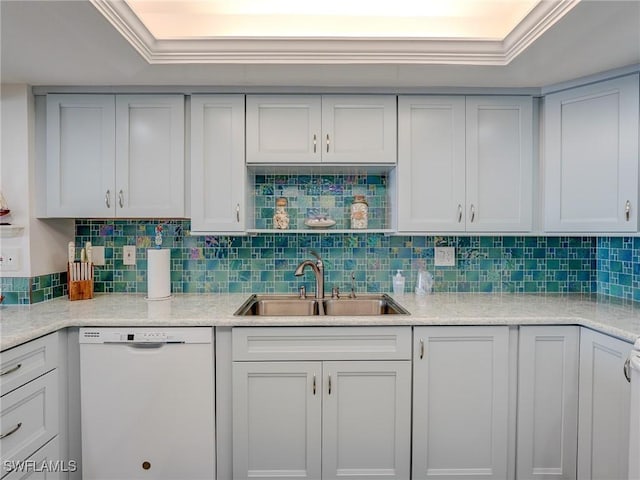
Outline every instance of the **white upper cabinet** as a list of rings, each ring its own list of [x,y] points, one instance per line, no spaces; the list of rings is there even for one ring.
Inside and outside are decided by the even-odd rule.
[[[532,148],[533,126],[532,98],[526,97],[403,96],[399,98],[398,194],[398,229],[402,232],[430,232],[434,231],[455,232],[526,232],[532,229],[532,201],[533,177]]]
[[[425,231],[464,231],[465,185],[465,98],[460,96],[455,97],[439,96],[398,97],[398,185],[398,227],[400,231],[418,232]]]
[[[532,151],[533,123],[532,101],[531,97],[491,97],[481,96],[466,98],[466,219],[467,231],[492,232],[508,231],[519,232],[530,231],[532,227],[533,189],[533,174]]]
[[[46,179],[47,191],[46,214],[51,217],[115,217],[115,203],[113,199],[115,188],[115,103],[113,95],[47,95],[46,141],[47,145],[47,172]]]
[[[180,95],[47,95],[47,215],[51,217],[184,217],[184,97]]]
[[[270,163],[275,164],[297,163],[374,164],[396,164],[396,97],[392,95],[337,95],[333,96],[303,95],[248,95],[246,113],[246,139],[247,153],[246,160],[248,164]]]
[[[244,95],[192,95],[191,100],[191,224],[192,232],[243,232],[245,228],[245,213],[244,206],[247,177],[244,161]]]
[[[638,224],[638,163],[639,75],[628,76],[551,94],[545,97],[544,115],[545,129],[544,143],[545,231],[553,232],[636,232]]]

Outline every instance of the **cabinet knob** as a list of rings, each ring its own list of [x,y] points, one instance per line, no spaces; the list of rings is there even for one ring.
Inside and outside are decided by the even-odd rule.
[[[0,435],[0,439],[3,439],[13,434],[18,431],[21,427],[22,426],[22,422],[20,422],[17,424],[11,429],[6,433]]]
[[[124,208],[124,196],[122,188],[119,192],[118,196],[119,206],[120,208]]]
[[[107,190],[105,194],[105,204],[108,209],[110,209],[110,190]]]
[[[313,395],[316,395],[316,376],[314,373],[313,378],[313,382],[312,387]]]
[[[326,152],[329,153],[330,139],[329,134],[327,134],[326,137]]]
[[[461,223],[462,219],[463,209],[461,204],[459,204],[458,207],[458,223]]]
[[[625,204],[625,217],[627,222],[630,221],[631,204],[629,200],[627,200]]]
[[[328,375],[328,394],[331,395],[332,388],[331,379],[331,375]]]
[[[313,153],[316,153],[317,151],[317,136],[315,133],[313,136]]]
[[[236,220],[239,224],[240,220],[240,207],[239,202],[236,206]]]
[[[475,218],[475,206],[472,204],[471,203],[470,210],[470,222],[473,223]]]
[[[18,370],[23,366],[21,365],[23,364],[19,363],[18,364],[8,369],[1,372],[0,371],[0,376],[8,375],[9,374],[14,372]]]

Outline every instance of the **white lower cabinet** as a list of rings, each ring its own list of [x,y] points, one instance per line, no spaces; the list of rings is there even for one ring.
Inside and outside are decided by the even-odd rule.
[[[628,480],[630,398],[630,385],[625,378],[623,372],[624,364],[632,348],[632,344],[581,327],[580,348],[579,408],[578,441],[578,467],[577,478],[581,480]]]
[[[409,327],[327,328],[234,329],[234,348],[246,339],[247,351],[234,351],[233,376],[233,479],[299,478],[313,480],[368,478],[407,480],[410,474],[411,368]],[[393,347],[403,344],[397,360],[371,360],[374,351],[385,343],[385,336]],[[237,361],[241,358],[262,356],[254,347],[259,344],[265,357],[279,357],[281,361]],[[300,360],[308,356],[316,357],[314,361]],[[357,351],[350,348],[356,344],[360,346]],[[359,355],[363,360],[351,360]]]
[[[519,328],[518,371],[518,407],[517,476],[518,480],[535,479],[576,480],[578,392],[579,326],[524,326]]]
[[[488,479],[503,480],[507,478],[508,452],[509,388],[509,332],[507,326],[435,326],[437,327],[414,327],[413,412],[413,438],[412,479]]]

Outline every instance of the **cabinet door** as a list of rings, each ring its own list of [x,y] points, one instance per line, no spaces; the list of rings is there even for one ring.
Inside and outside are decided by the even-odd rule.
[[[321,420],[322,370],[320,362],[233,362],[233,465],[234,479],[249,479],[298,478],[317,480],[321,478]]]
[[[312,163],[321,161],[321,97],[316,95],[305,96],[301,95],[248,95],[246,101],[246,160],[247,164],[256,163]]]
[[[115,103],[113,95],[47,95],[46,141],[47,145],[47,215],[53,217],[113,217],[115,213]]]
[[[180,95],[122,95],[116,97],[116,181],[115,202],[118,216],[129,217],[184,217],[184,97]]]
[[[545,230],[555,232],[637,232],[638,206],[638,140],[639,78],[636,74],[625,77],[552,94],[545,97],[545,153],[544,157],[545,223]]]
[[[192,232],[241,232],[245,230],[244,203],[246,177],[244,159],[244,95],[193,95],[191,99],[191,224]]]
[[[467,231],[504,231],[523,232],[530,231],[532,227],[533,188],[532,143],[532,99],[528,97],[466,97],[466,201],[466,227]]]
[[[323,362],[323,429],[322,452],[322,480],[353,478],[408,479],[410,467],[410,450],[411,366],[409,361],[345,361],[341,362]]]
[[[465,97],[429,96],[401,96],[398,100],[398,193],[398,230],[406,232],[445,231],[465,231]]]
[[[632,344],[581,327],[580,350],[579,400],[578,455],[578,478],[582,480],[627,480],[629,447],[630,387],[623,374],[623,366],[632,348]]]
[[[524,326],[519,329],[518,374],[518,409],[517,476],[518,480],[539,479],[576,480],[578,397],[578,362],[579,326]]]
[[[507,478],[508,426],[508,348],[508,326],[486,326],[470,327],[460,326],[456,327],[415,327],[414,332],[413,406],[413,479],[449,479],[454,478],[503,480]]]
[[[396,144],[397,140],[396,113],[396,97],[391,95],[344,95],[340,96],[322,96],[322,163],[373,164],[378,163],[391,164],[396,164]]]

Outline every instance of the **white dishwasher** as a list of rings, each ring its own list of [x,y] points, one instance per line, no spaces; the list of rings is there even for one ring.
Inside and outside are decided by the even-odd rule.
[[[80,328],[82,464],[83,480],[132,480],[143,479],[166,480],[209,480],[215,478],[214,363],[213,335],[211,327],[127,328]]]

